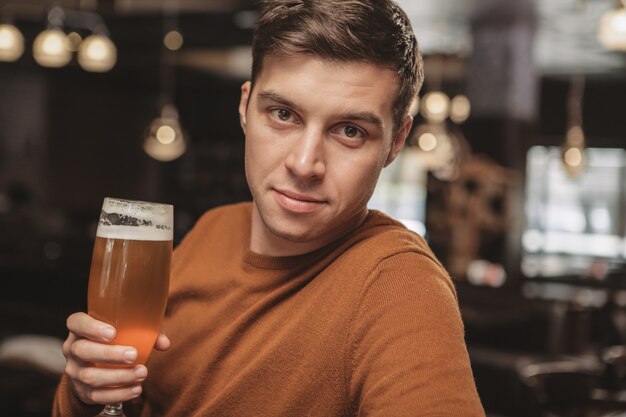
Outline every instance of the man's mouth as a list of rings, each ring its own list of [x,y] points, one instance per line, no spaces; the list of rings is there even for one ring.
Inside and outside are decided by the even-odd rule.
[[[318,197],[305,194],[286,189],[273,189],[276,199],[280,206],[289,211],[299,213],[310,213],[318,210],[326,204],[326,201]]]

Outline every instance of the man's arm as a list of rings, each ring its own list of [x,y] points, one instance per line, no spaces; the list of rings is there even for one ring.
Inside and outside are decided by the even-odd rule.
[[[383,261],[371,275],[362,291],[361,303],[357,312],[350,339],[351,350],[347,356],[350,376],[347,387],[356,415],[360,417],[396,416],[485,417],[477,394],[464,339],[464,332],[453,286],[446,272],[434,261],[419,253],[409,252],[392,256]]]

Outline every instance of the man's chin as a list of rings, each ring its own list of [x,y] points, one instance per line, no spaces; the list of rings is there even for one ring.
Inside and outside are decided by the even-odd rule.
[[[320,237],[318,233],[308,232],[303,231],[301,232],[295,232],[292,230],[281,230],[270,228],[271,233],[278,238],[293,243],[298,244],[302,244],[309,243],[316,240]]]

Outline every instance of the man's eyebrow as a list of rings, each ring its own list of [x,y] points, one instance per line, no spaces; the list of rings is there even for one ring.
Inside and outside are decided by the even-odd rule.
[[[378,127],[383,127],[383,122],[380,117],[372,113],[368,112],[358,112],[356,113],[351,113],[345,114],[340,116],[341,119],[352,121],[363,121],[377,126]]]
[[[272,91],[261,90],[258,94],[259,99],[265,101],[271,101],[289,108],[297,108],[297,106],[291,101],[287,99]]]

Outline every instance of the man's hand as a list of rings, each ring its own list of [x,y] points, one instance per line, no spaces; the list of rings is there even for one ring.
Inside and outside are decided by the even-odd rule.
[[[63,351],[67,361],[65,372],[68,376],[76,393],[81,400],[88,404],[102,404],[122,402],[138,397],[142,392],[141,384],[147,376],[147,368],[143,365],[134,365],[137,357],[137,352],[135,348],[127,346],[107,345],[115,337],[115,328],[109,324],[99,321],[84,313],[74,313],[67,320],[67,327],[70,332],[63,346]],[[154,349],[161,350],[168,350],[171,341],[163,334],[159,334]],[[111,365],[126,366],[121,368],[111,368],[95,367],[96,363],[103,366]]]

